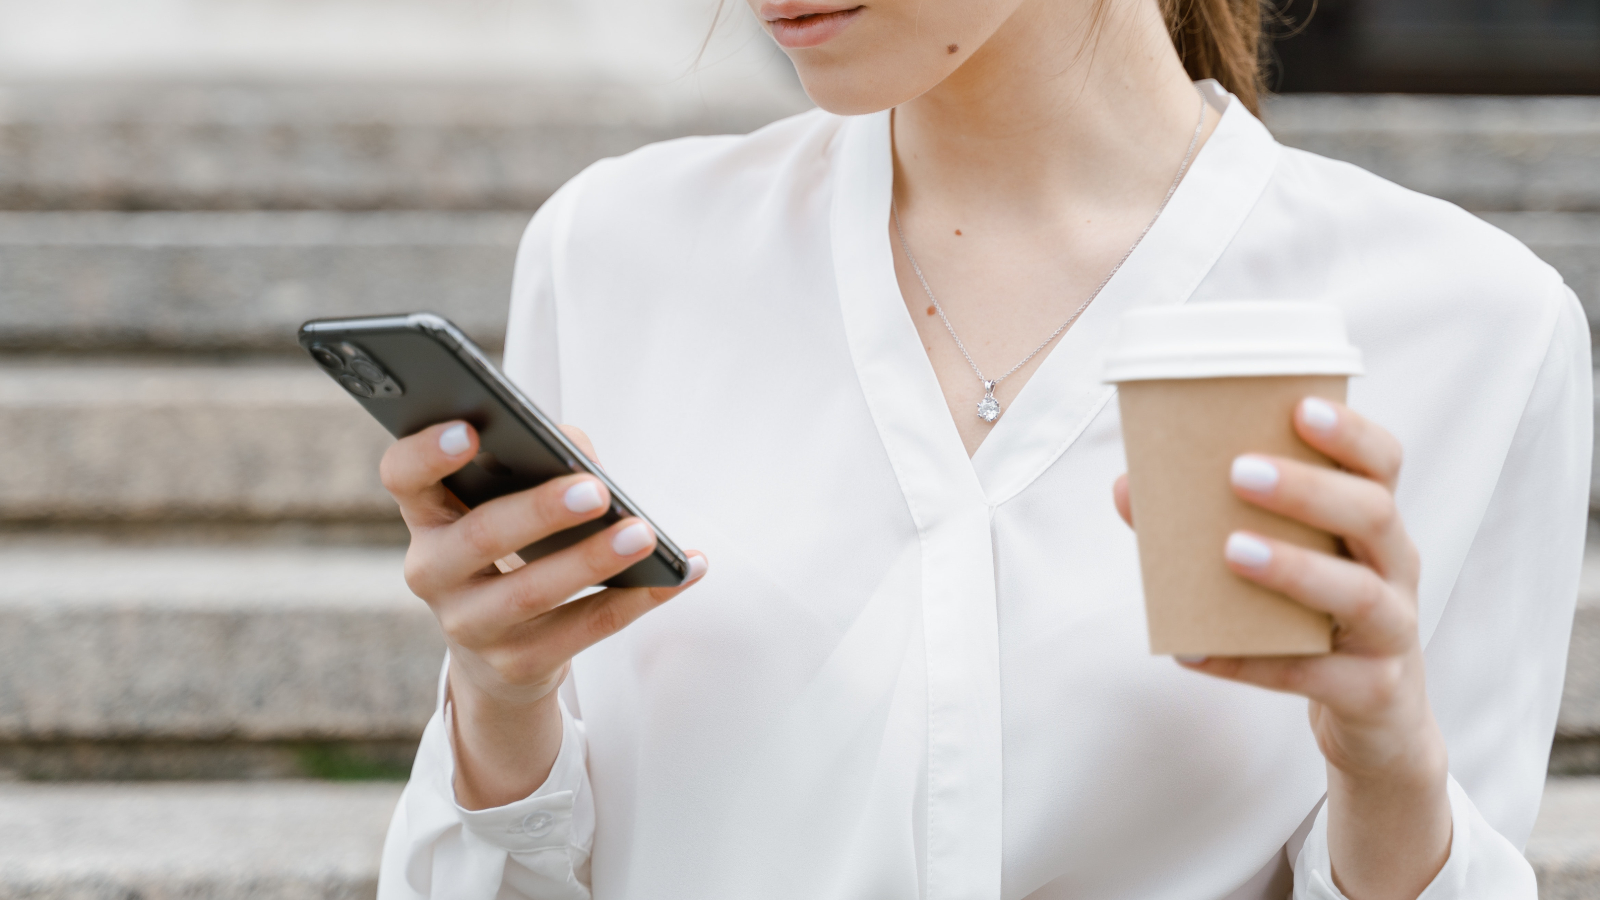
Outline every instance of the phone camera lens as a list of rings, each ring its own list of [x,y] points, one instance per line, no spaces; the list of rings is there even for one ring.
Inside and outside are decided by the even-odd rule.
[[[343,361],[338,354],[324,346],[318,345],[311,348],[310,353],[316,361],[325,368],[333,371],[337,371],[343,368]]]
[[[370,360],[363,358],[358,358],[351,361],[350,368],[357,376],[366,381],[375,384],[381,384],[388,379],[387,373]]]
[[[374,393],[374,388],[363,380],[351,374],[342,374],[338,379],[347,390],[362,397],[372,397]]]

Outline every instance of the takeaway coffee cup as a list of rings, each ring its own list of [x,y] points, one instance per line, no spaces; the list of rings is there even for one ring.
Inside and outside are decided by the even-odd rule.
[[[1135,311],[1125,315],[1107,363],[1105,381],[1117,383],[1152,654],[1185,655],[1285,655],[1326,653],[1332,648],[1330,618],[1231,573],[1222,553],[1228,534],[1240,528],[1331,553],[1337,545],[1334,537],[1245,503],[1232,492],[1230,468],[1237,455],[1252,452],[1286,457],[1331,467],[1331,461],[1302,442],[1293,429],[1293,411],[1307,395],[1344,402],[1348,377],[1362,373],[1360,352],[1348,343],[1340,309],[1327,305],[1296,302],[1203,302]]]

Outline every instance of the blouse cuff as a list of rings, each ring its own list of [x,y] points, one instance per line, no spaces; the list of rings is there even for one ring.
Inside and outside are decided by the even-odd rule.
[[[486,843],[515,855],[585,845],[594,825],[578,813],[588,805],[577,802],[580,794],[586,792],[586,774],[581,724],[569,712],[565,703],[558,698],[561,713],[563,733],[558,755],[546,780],[529,796],[502,806],[478,810],[468,810],[456,802],[454,791],[454,766],[456,757],[453,739],[452,706],[447,703],[444,709],[444,734],[451,736],[450,759],[444,789],[465,828]]]
[[[1537,890],[1533,872],[1521,853],[1487,823],[1456,780],[1450,775],[1447,786],[1452,822],[1450,853],[1445,865],[1416,900],[1537,900]],[[1328,806],[1323,803],[1294,867],[1294,900],[1349,900],[1335,887],[1328,844]]]

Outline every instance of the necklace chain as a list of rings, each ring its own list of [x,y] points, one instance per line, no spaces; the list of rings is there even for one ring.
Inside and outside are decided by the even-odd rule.
[[[927,281],[910,248],[902,227],[896,201],[891,194],[891,212],[901,247],[920,283],[957,347],[985,389],[985,396],[979,405],[979,415],[991,423],[999,416],[1000,406],[993,396],[994,388],[1028,363],[1074,323],[1094,300],[1125,263],[1155,224],[1175,193],[1189,166],[1204,125],[1206,102],[1202,96],[1198,121],[1182,163],[1155,214],[1112,269],[1069,318],[1007,372],[993,380],[987,379],[960,339]]]

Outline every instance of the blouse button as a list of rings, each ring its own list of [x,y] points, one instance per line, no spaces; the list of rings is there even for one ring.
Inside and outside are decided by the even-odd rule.
[[[526,835],[532,837],[541,837],[548,833],[553,827],[555,823],[555,816],[547,811],[537,811],[524,816],[518,824],[509,829],[510,833]]]

